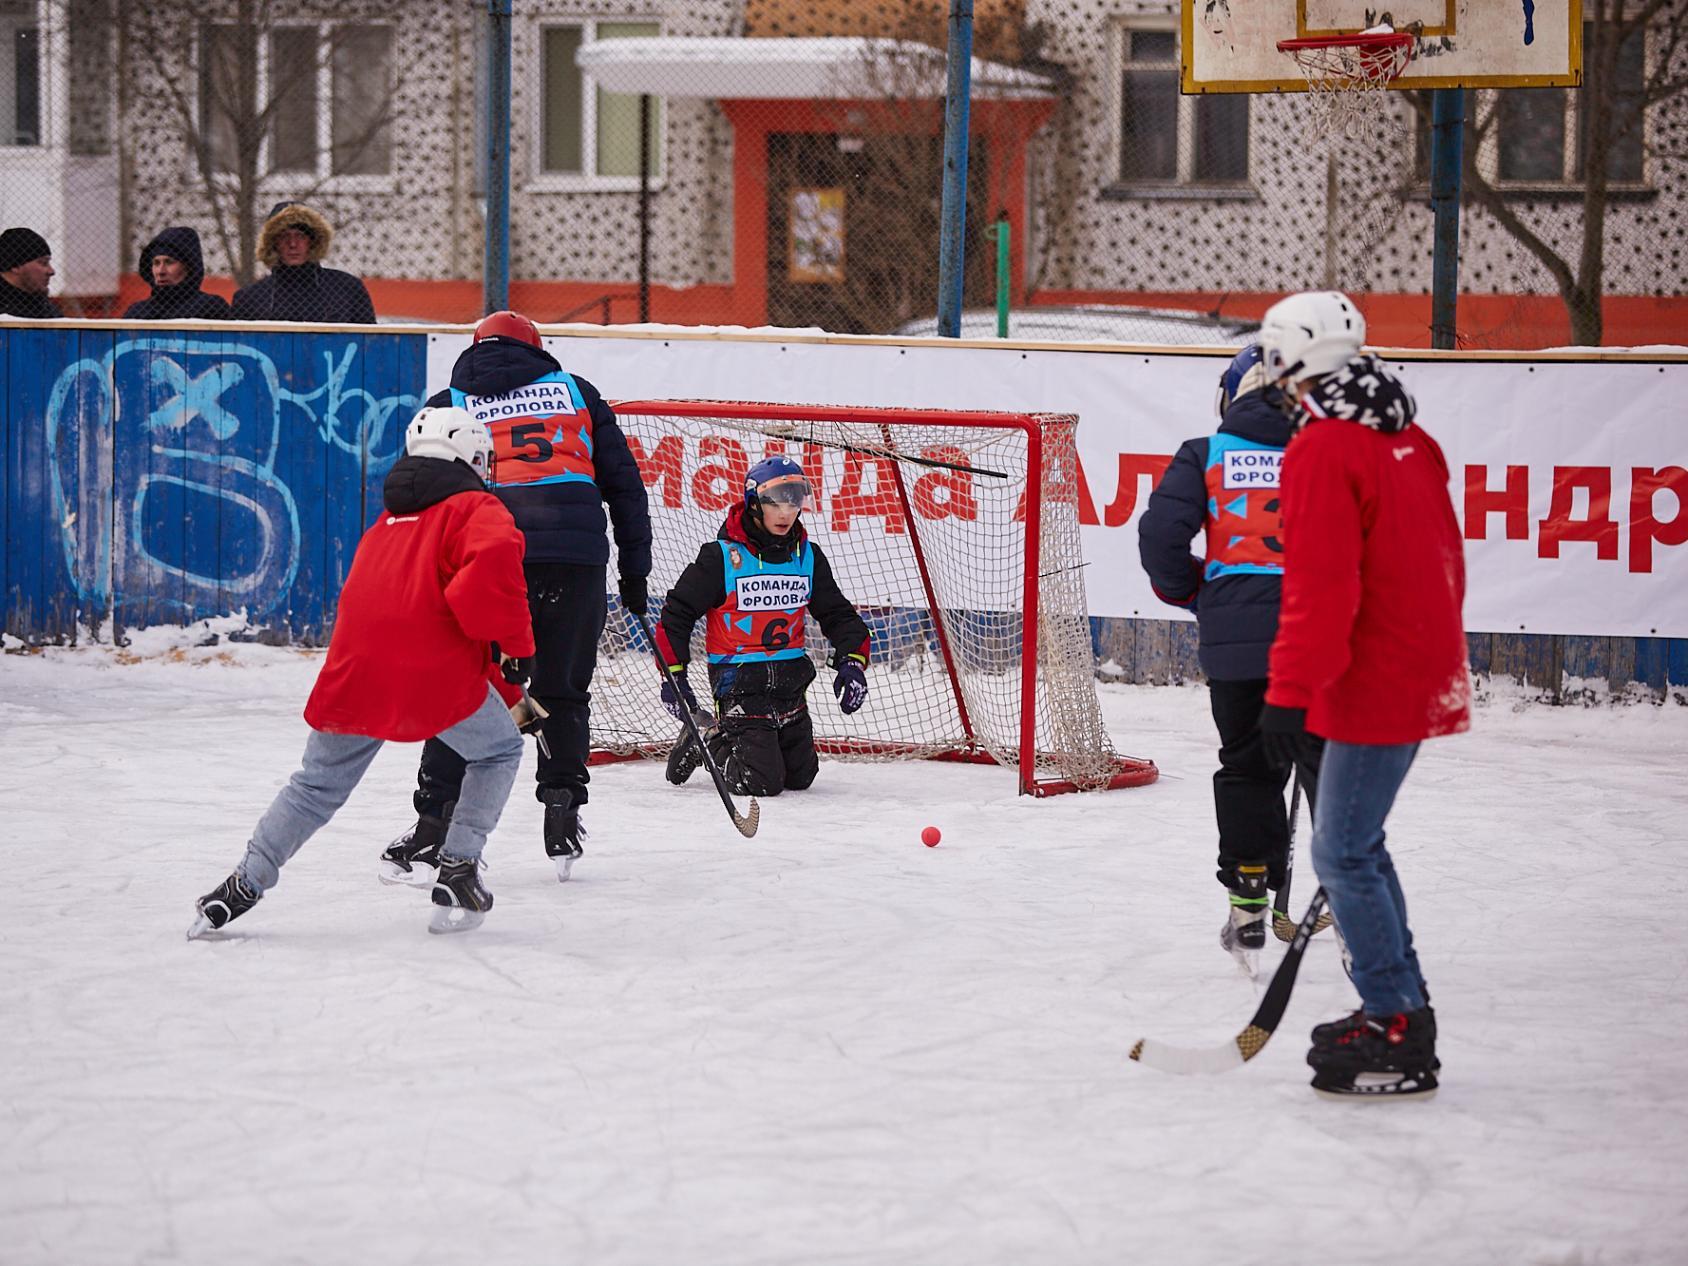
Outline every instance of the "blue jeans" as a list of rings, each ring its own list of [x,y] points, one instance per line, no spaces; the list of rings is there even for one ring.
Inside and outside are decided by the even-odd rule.
[[[1408,924],[1404,898],[1385,842],[1384,821],[1415,757],[1419,744],[1361,745],[1331,741],[1326,744],[1320,774],[1318,804],[1312,836],[1312,861],[1352,960],[1352,977],[1366,1014],[1390,1015],[1426,1006],[1426,991]]]
[[[237,872],[247,884],[263,894],[277,883],[280,868],[336,813],[360,781],[383,744],[383,739],[313,730],[307,741],[300,769],[294,773],[257,824]],[[467,761],[467,767],[450,827],[441,850],[442,859],[478,859],[500,816],[516,778],[522,754],[522,739],[504,704],[489,685],[486,701],[471,715],[438,736]]]

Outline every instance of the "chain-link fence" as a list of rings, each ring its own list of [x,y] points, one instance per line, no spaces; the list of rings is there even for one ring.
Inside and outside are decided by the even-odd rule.
[[[480,314],[486,228],[488,17],[478,0],[0,0],[0,223],[13,227],[0,250],[1,307],[21,313],[302,320],[469,320]],[[511,302],[541,320],[798,326],[853,333],[936,332],[945,42],[945,0],[645,0],[516,0],[512,68]],[[1315,140],[1301,95],[1180,95],[1179,6],[1171,0],[976,0],[963,335],[1172,343],[1236,343],[1275,296],[1325,284],[1361,293],[1378,342],[1427,341],[1431,260],[1427,101],[1415,92],[1378,93],[1382,144]],[[1668,4],[1636,26],[1637,0],[1612,1],[1585,22],[1585,87],[1469,93],[1461,257],[1461,341],[1478,346],[1687,341],[1683,160],[1688,156],[1688,10]]]

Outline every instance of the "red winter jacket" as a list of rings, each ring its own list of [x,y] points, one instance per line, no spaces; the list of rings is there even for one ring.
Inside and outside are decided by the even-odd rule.
[[[1311,421],[1288,447],[1281,473],[1286,576],[1278,632],[1271,652],[1268,704],[1307,709],[1307,729],[1328,739],[1357,744],[1403,744],[1468,729],[1470,684],[1461,612],[1465,583],[1461,534],[1447,490],[1447,461],[1434,439],[1414,424],[1392,435],[1339,418]]]
[[[532,655],[534,647],[523,567],[524,540],[507,509],[464,464],[438,459],[405,457],[395,466],[384,491],[386,509],[361,540],[344,586],[327,658],[304,712],[313,729],[398,741],[423,741],[466,719],[486,701],[491,641],[509,655]]]

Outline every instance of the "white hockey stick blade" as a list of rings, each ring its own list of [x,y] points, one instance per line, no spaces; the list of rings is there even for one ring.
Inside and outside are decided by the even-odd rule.
[[[1242,1048],[1243,1037],[1238,1037],[1220,1047],[1195,1049],[1177,1047],[1149,1039],[1140,1039],[1131,1049],[1129,1058],[1161,1071],[1177,1075],[1218,1075],[1239,1067],[1248,1060]]]
[[[450,934],[470,931],[481,926],[485,918],[485,912],[466,909],[459,907],[435,906],[432,913],[428,931],[433,934]]]

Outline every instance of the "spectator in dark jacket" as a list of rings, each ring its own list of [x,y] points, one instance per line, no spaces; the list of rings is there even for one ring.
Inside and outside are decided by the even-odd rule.
[[[1268,765],[1259,723],[1268,682],[1268,656],[1277,628],[1284,569],[1277,473],[1292,430],[1283,392],[1267,382],[1258,345],[1250,345],[1237,356],[1221,378],[1218,405],[1221,421],[1217,434],[1185,441],[1155,489],[1139,525],[1140,558],[1159,598],[1197,613],[1200,663],[1208,680],[1211,709],[1221,741],[1214,791],[1219,840],[1217,879],[1229,890],[1231,909],[1220,940],[1228,949],[1250,953],[1264,947],[1267,889],[1286,883],[1289,835],[1283,793],[1290,771]],[[1311,805],[1316,791],[1320,743],[1311,735],[1301,743],[1296,763]],[[1205,533],[1204,559],[1190,553],[1192,537]]]
[[[432,397],[430,404],[462,406],[491,430],[497,460],[488,487],[507,506],[526,539],[525,566],[537,648],[530,693],[549,714],[542,724],[536,795],[545,806],[543,843],[561,881],[567,880],[584,836],[579,811],[588,799],[589,703],[599,640],[607,619],[606,503],[618,550],[619,597],[630,610],[645,612],[651,558],[651,530],[644,481],[614,414],[591,382],[569,373],[546,350],[532,320],[506,310],[485,317],[454,366],[450,387]],[[463,779],[462,759],[443,743],[428,742],[423,751],[417,795],[418,824],[384,853],[382,875],[391,882],[420,882],[415,864],[432,865]]]
[[[268,277],[236,292],[232,306],[235,320],[329,323],[375,323],[373,304],[363,282],[352,274],[324,267],[334,229],[320,213],[301,204],[284,202],[273,207],[259,237],[258,262],[273,269]]]
[[[47,296],[50,282],[55,273],[51,263],[51,248],[41,235],[28,228],[13,227],[0,234],[0,314],[35,319],[50,319],[61,316],[58,306]]]
[[[211,319],[226,320],[233,316],[229,303],[220,296],[205,293],[201,288],[204,275],[203,258],[199,236],[192,227],[179,226],[163,229],[144,247],[137,272],[153,288],[150,298],[133,303],[123,314],[125,319],[140,320]]]

